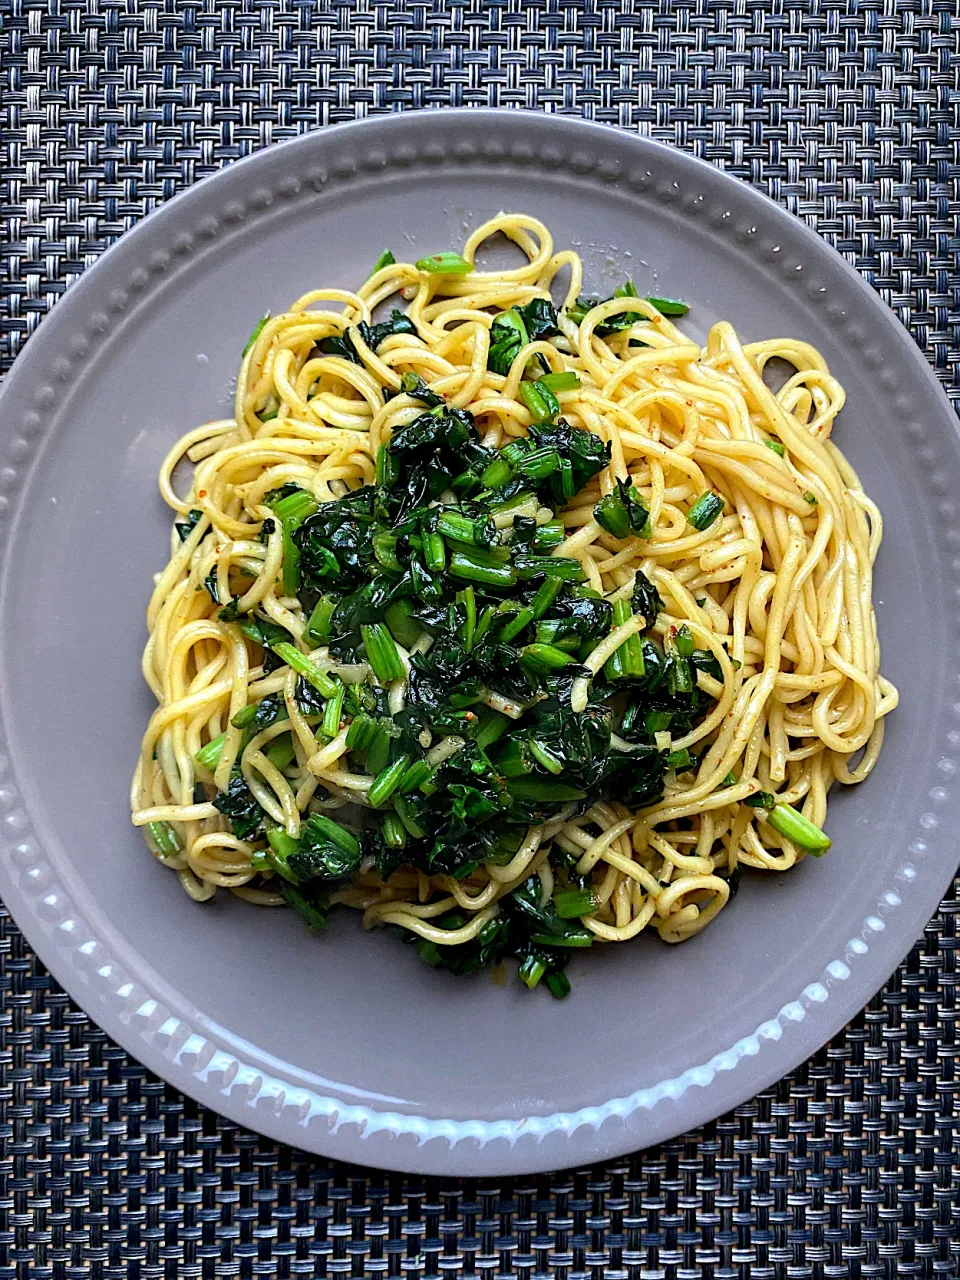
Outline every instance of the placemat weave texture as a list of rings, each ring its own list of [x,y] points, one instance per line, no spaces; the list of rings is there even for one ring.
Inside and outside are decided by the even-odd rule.
[[[379,112],[472,105],[571,113],[656,137],[691,151],[765,190],[837,247],[895,309],[960,407],[960,0],[220,0],[0,0],[0,352],[6,365],[71,281],[125,230],[176,191],[255,149],[304,130]],[[465,1276],[579,1279],[960,1276],[960,1083],[957,1078],[957,885],[887,988],[835,1042],[775,1088],[696,1134],[602,1168],[496,1183],[422,1181],[339,1166],[272,1145],[177,1096],[107,1039],[52,982],[8,916],[0,911],[0,1277]]]

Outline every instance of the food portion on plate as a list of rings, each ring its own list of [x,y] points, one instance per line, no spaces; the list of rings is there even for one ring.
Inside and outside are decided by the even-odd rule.
[[[629,280],[604,299],[583,296],[583,263],[532,217],[503,214],[475,230],[462,249],[401,264],[385,251],[359,290],[317,289],[256,327],[243,354],[234,415],[185,434],[162,463],[160,493],[176,513],[169,558],[150,600],[143,672],[159,704],[146,732],[132,790],[132,814],[154,854],[199,902],[224,889],[257,904],[291,906],[315,930],[338,904],[360,909],[365,926],[390,926],[430,965],[465,974],[515,956],[523,982],[565,995],[567,962],[577,950],[654,930],[669,943],[700,932],[734,896],[744,868],[780,872],[831,847],[824,829],[830,785],[860,782],[874,766],[897,691],[881,675],[870,579],[882,532],[880,513],[829,436],[844,393],[813,346],[784,337],[742,345],[729,323],[714,324],[703,349],[676,327],[686,304],[638,294]],[[513,241],[526,261],[511,270],[478,270],[475,254],[494,235]],[[188,492],[178,495],[173,474],[184,459],[196,465]],[[772,361],[788,369],[777,391],[765,377]]]

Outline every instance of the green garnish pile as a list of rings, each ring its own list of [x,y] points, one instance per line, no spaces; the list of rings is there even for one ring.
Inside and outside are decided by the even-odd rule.
[[[556,395],[577,385],[576,374],[533,373],[520,392],[536,420],[526,436],[499,450],[483,447],[471,413],[450,405],[414,375],[405,375],[402,389],[423,405],[423,413],[395,432],[376,460],[376,482],[326,504],[292,483],[266,496],[283,539],[282,591],[299,599],[308,622],[303,640],[343,664],[368,663],[374,682],[346,684],[300,650],[288,632],[260,613],[238,615],[235,600],[219,613],[264,650],[263,667],[292,666],[299,674],[297,700],[316,726],[318,748],[345,730],[347,751],[341,767],[371,779],[364,806],[349,826],[317,812],[306,817],[297,840],[265,816],[238,768],[214,801],[239,838],[265,844],[256,865],[274,873],[288,902],[316,929],[325,923],[330,893],[363,866],[373,865],[384,880],[402,866],[463,880],[484,864],[507,865],[530,827],[611,798],[637,809],[658,801],[667,771],[695,768],[694,753],[661,749],[665,731],[680,737],[702,718],[713,702],[697,685],[698,669],[719,677],[718,662],[681,627],[663,646],[651,631],[663,603],[651,582],[638,572],[627,596],[612,603],[585,584],[579,561],[552,554],[565,537],[560,514],[610,461],[609,445],[563,420]],[[528,986],[544,983],[558,997],[570,989],[563,970],[573,949],[591,946],[593,936],[580,919],[597,909],[591,877],[577,873],[576,859],[555,846],[550,854],[556,892],[543,906],[539,877],[527,879],[500,901],[500,911],[471,943],[444,947],[402,931],[427,963],[464,974],[513,955]],[[495,321],[490,361],[506,365],[529,335],[558,332],[552,305],[542,301]],[[648,510],[630,482],[595,502],[595,519],[615,538],[650,536]],[[644,618],[643,632],[622,644],[591,682],[588,705],[580,714],[571,709],[571,688],[591,650],[634,613]],[[282,697],[269,695],[233,720],[249,737],[287,715]],[[282,770],[295,758],[289,733],[271,741],[267,757]],[[466,924],[466,915],[454,910],[430,922],[449,930]],[[200,762],[214,768],[223,737],[204,747]],[[438,762],[435,749],[446,740],[457,749]]]

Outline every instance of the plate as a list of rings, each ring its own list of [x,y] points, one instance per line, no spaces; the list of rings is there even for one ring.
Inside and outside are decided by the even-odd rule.
[[[960,446],[948,403],[908,335],[860,278],[811,231],[750,189],[685,155],[606,127],[524,112],[449,111],[380,118],[312,134],[259,153],[193,188],[128,232],[60,301],[15,365],[0,401],[2,789],[0,793],[0,892],[29,940],[57,978],[108,1034],[179,1090],[271,1138],[346,1161],[433,1174],[507,1175],[598,1161],[664,1140],[740,1103],[803,1061],[865,1004],[919,935],[955,869],[960,735],[956,648],[960,520]],[[882,507],[887,527],[874,587],[886,673],[902,691],[879,766],[868,782],[831,800],[832,853],[780,877],[748,876],[736,903],[700,936],[676,950],[644,937],[628,947],[598,948],[580,964],[567,1002],[433,972],[384,934],[364,935],[351,913],[315,940],[291,916],[232,901],[196,907],[128,825],[128,781],[152,701],[139,671],[150,576],[164,565],[171,517],[155,492],[158,464],[185,429],[228,410],[241,349],[255,319],[318,284],[356,285],[384,244],[408,258],[461,245],[469,228],[504,208],[532,213],[584,256],[589,290],[603,292],[628,273],[643,292],[679,295],[694,303],[683,327],[701,338],[715,318],[730,318],[746,340],[790,334],[815,342],[849,393],[835,436]]]

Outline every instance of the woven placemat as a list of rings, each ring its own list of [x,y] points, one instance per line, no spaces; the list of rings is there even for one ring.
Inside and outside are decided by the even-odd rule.
[[[960,91],[960,9],[956,0],[756,0],[28,0],[0,0],[0,129],[0,352],[8,362],[70,282],[117,236],[177,190],[256,148],[303,130],[377,112],[458,105],[521,107],[576,114],[654,136],[691,151],[753,183],[812,225],[861,271],[907,324],[955,402],[960,402]],[[179,1097],[109,1041],[49,978],[8,916],[0,914],[0,1277],[201,1277],[324,1275],[653,1278],[957,1276],[960,1272],[960,1119],[958,1115],[955,888],[887,988],[841,1037],[778,1086],[698,1133],[602,1168],[492,1184],[424,1181],[334,1165],[270,1144]]]

